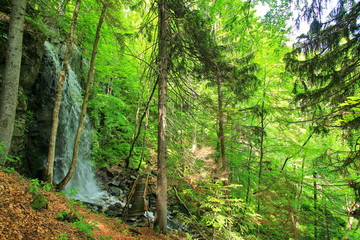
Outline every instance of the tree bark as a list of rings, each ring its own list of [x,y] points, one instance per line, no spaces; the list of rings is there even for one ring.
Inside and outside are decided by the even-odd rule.
[[[63,68],[59,76],[54,107],[53,111],[51,133],[49,142],[49,146],[48,159],[46,164],[45,175],[45,180],[51,184],[53,183],[53,170],[54,166],[55,152],[57,132],[59,121],[59,112],[61,104],[63,88],[67,72],[68,72],[68,67],[70,56],[71,49],[73,42],[75,29],[80,7],[81,0],[77,0],[73,15],[69,36],[67,41],[66,48],[63,65]]]
[[[72,163],[68,172],[64,179],[56,186],[58,190],[62,190],[70,180],[75,172],[76,167],[78,160],[79,146],[83,127],[87,109],[87,104],[89,99],[90,91],[94,76],[94,70],[97,51],[101,28],[104,20],[107,8],[107,3],[103,3],[103,5],[96,32],[93,48],[90,64],[90,68],[89,68],[87,81],[85,94],[83,102],[76,136],[74,144]]]
[[[319,222],[318,213],[318,202],[317,185],[317,173],[315,170],[313,173],[313,180],[314,178],[313,185],[313,192],[314,216],[315,216],[314,219],[314,240],[318,239],[318,220]]]
[[[167,97],[167,83],[168,63],[167,40],[167,34],[168,30],[167,23],[167,15],[168,17],[166,0],[159,0],[158,3],[158,53],[158,125],[158,151],[157,168],[158,172],[157,179],[157,200],[154,224],[155,231],[163,234],[167,234],[167,166],[166,159],[167,161],[166,146],[166,119]]]
[[[146,144],[146,133],[148,128],[149,122],[148,124],[149,114],[149,109],[147,108],[146,114],[145,118],[146,118],[145,122],[144,131],[142,142],[142,147],[140,157],[139,163],[137,169],[136,167],[136,171],[140,171],[139,170],[141,167],[142,163],[144,159],[144,155]]]
[[[265,107],[266,87],[266,70],[265,68],[264,85],[263,94],[263,98],[261,107],[260,126],[261,124],[260,144],[260,150],[259,163],[258,182],[258,189],[260,189],[261,188],[262,180],[263,166],[264,152],[264,148],[265,128]],[[259,197],[257,204],[257,213],[260,214],[261,212],[261,201]],[[258,226],[258,237],[260,234],[260,226]]]
[[[265,126],[264,122],[265,118],[264,103],[265,100],[262,101],[261,110],[261,126],[260,145],[259,167],[258,178],[258,186],[260,189],[262,182],[263,165],[264,151],[264,138]],[[258,199],[258,204],[257,209],[258,213],[260,213],[261,203],[260,199],[259,201]],[[265,89],[264,91],[264,98],[265,96]]]
[[[247,167],[247,172],[248,176],[247,177],[247,181],[246,194],[245,203],[248,204],[250,200],[250,196],[251,182],[251,176],[250,178],[251,172],[251,167],[252,153],[253,149],[252,145],[250,145],[249,156],[247,165],[246,169]]]
[[[217,88],[218,94],[218,113],[219,123],[218,121],[219,129],[218,138],[220,146],[221,159],[220,163],[221,167],[220,166],[221,174],[223,174],[226,172],[227,166],[226,154],[225,145],[225,140],[224,127],[225,121],[224,116],[223,103],[222,84],[220,77],[217,81],[218,89]],[[227,184],[227,179],[226,181],[225,183]],[[227,178],[227,174],[226,173],[226,178]]]
[[[22,48],[24,24],[24,16],[25,16],[27,0],[13,0],[12,3],[11,16],[9,28],[8,43],[7,53],[5,65],[4,78],[2,85],[2,91],[0,97],[0,141],[3,145],[0,154],[0,163],[5,163],[11,144],[15,121],[17,102],[21,66]]]

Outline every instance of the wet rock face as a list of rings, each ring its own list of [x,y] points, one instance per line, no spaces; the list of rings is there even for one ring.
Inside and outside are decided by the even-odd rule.
[[[30,176],[42,179],[43,168],[45,159],[47,159],[47,154],[49,145],[49,139],[51,126],[52,114],[54,103],[56,88],[56,84],[55,79],[57,78],[56,73],[56,67],[50,56],[44,53],[37,77],[33,85],[29,100],[29,105],[33,115],[32,121],[28,126],[28,145],[26,152],[27,159],[31,159],[28,164],[30,171]]]
[[[32,34],[25,32],[24,38],[22,64],[21,68],[20,81],[20,85],[18,99],[17,112],[11,151],[12,154],[18,156],[26,156],[26,148],[28,141],[27,134],[28,126],[32,120],[33,116],[33,112],[29,107],[29,100],[31,96],[32,89],[40,69],[44,51],[43,43],[43,39],[39,38],[35,38]],[[28,166],[24,166],[25,170]]]
[[[41,65],[44,53],[44,44],[45,38],[38,33],[34,32],[26,32],[25,30],[24,34],[23,49],[23,53],[21,71],[20,80],[20,84],[24,89],[26,95],[31,94],[33,87],[38,75]]]
[[[29,118],[31,118],[27,125],[27,137],[25,153],[29,171],[28,176],[42,179],[44,170],[44,165],[47,158],[48,146],[52,121],[52,114],[54,105],[59,69],[66,47],[64,43],[55,39],[53,45],[59,62],[54,62],[54,56],[50,55],[48,51],[44,51],[45,40],[39,44],[43,48],[41,61],[37,61],[35,76],[30,79],[24,78],[22,81],[24,85],[28,86],[26,93],[28,97],[27,103],[28,107]],[[74,45],[71,55],[71,68],[76,76],[83,76],[83,71],[84,63],[82,59],[80,51]],[[59,131],[62,132],[62,127],[59,123]],[[27,72],[32,72],[28,68]],[[37,50],[36,53],[41,54]]]

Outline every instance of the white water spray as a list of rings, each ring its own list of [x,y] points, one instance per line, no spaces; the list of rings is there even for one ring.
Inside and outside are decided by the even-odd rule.
[[[59,124],[57,136],[54,171],[54,180],[55,184],[61,181],[67,173],[71,165],[73,153],[73,148],[77,131],[83,98],[82,95],[82,89],[73,70],[69,67],[69,71],[64,85],[62,101],[59,116]],[[65,192],[68,197],[87,202],[104,206],[109,204],[113,201],[107,193],[99,187],[91,162],[92,135],[90,121],[86,117],[80,141],[78,160],[75,172],[73,176],[65,188]],[[55,66],[56,72],[55,76],[59,76],[62,66],[56,50],[50,42],[45,42],[46,53]]]

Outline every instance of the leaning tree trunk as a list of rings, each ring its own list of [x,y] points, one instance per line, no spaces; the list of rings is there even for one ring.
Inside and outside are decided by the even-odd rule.
[[[160,233],[167,234],[167,179],[166,146],[166,119],[167,97],[167,83],[168,61],[167,43],[166,38],[168,30],[167,25],[167,11],[166,0],[158,0],[158,9],[159,13],[158,22],[158,84],[158,152],[157,167],[158,171],[157,180],[157,200],[154,227],[155,231]]]
[[[45,180],[52,184],[53,182],[53,170],[54,166],[55,152],[57,132],[59,121],[59,113],[62,97],[63,88],[67,72],[68,72],[68,66],[70,57],[70,53],[73,42],[75,29],[80,7],[81,0],[77,0],[73,15],[69,36],[67,41],[66,48],[63,65],[63,68],[59,76],[54,107],[53,111],[52,122],[51,133],[49,142],[49,146],[48,159],[46,164],[45,175]]]
[[[0,97],[0,143],[2,143],[0,154],[0,163],[4,163],[8,154],[10,147],[14,129],[18,92],[21,66],[22,48],[24,24],[24,18],[27,0],[13,0],[12,3],[10,24],[9,26],[8,45],[5,65],[4,78],[2,86],[2,91]]]
[[[89,99],[90,91],[94,75],[94,69],[97,50],[100,34],[101,29],[106,12],[107,8],[107,3],[104,3],[101,14],[98,24],[94,42],[93,47],[92,55],[88,75],[85,94],[83,102],[76,136],[74,144],[72,162],[69,170],[65,178],[55,187],[59,190],[62,190],[70,180],[75,172],[76,167],[78,160],[79,146],[83,127],[87,109],[87,103]]]

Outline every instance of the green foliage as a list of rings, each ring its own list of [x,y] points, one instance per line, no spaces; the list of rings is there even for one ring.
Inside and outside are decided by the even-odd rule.
[[[0,168],[7,173],[11,173],[15,171],[14,165],[15,166],[20,165],[21,161],[20,157],[16,156],[14,156],[8,155],[4,161],[0,163]],[[2,142],[0,142],[0,155],[3,154],[3,149],[6,147],[4,143]]]
[[[121,158],[126,157],[129,151],[133,127],[132,129],[128,120],[124,113],[127,106],[122,100],[111,95],[103,94],[98,94],[97,98],[88,103],[91,110],[92,108],[91,117],[95,124],[95,128],[99,131],[95,138],[94,151],[94,158],[96,163],[101,166],[108,165],[117,164]],[[117,112],[113,110],[117,108]]]
[[[59,234],[56,238],[56,240],[68,240],[68,233],[63,233]]]
[[[359,120],[357,119],[360,118],[360,97],[358,96],[350,96],[352,97],[347,97],[347,100],[343,103],[339,105],[339,107],[342,111],[342,119],[339,120],[339,122],[344,122],[342,123],[348,124],[353,121],[356,125],[355,120]]]
[[[15,170],[15,168],[10,167],[6,167],[2,169],[4,172],[9,173],[13,173]]]
[[[40,190],[40,181],[37,179],[30,179],[30,187],[29,192],[32,193],[39,192]]]
[[[358,81],[353,81],[354,73],[356,76],[358,57],[358,50],[359,44],[358,37],[359,25],[355,23],[360,11],[360,3],[354,3],[347,6],[341,0],[328,17],[332,20],[327,23],[320,24],[320,29],[314,32],[310,29],[308,35],[301,37],[295,45],[293,51],[287,54],[285,58],[287,65],[287,70],[296,75],[298,79],[294,87],[294,91],[296,94],[296,100],[301,103],[302,108],[308,108],[312,106],[322,106],[322,103],[336,106],[342,101],[343,97],[352,96],[359,87]],[[314,20],[318,21],[314,15]]]
[[[29,192],[32,193],[39,192],[41,188],[46,191],[51,191],[53,188],[53,186],[49,183],[42,181],[38,179],[30,179],[30,187]]]
[[[66,195],[67,197],[68,195],[70,199],[72,199],[71,201],[75,201],[73,202],[76,203],[76,200],[73,200],[73,198],[75,198],[78,193],[79,190],[75,188],[68,188],[70,189],[66,189],[61,192],[62,193]]]
[[[51,190],[53,186],[51,184],[40,181],[37,179],[30,179],[30,186],[29,191],[30,193],[33,197],[33,199],[31,203],[31,207],[35,210],[40,211],[43,209],[48,207],[48,201],[45,196],[41,193],[40,188],[44,189],[45,191],[49,191]]]
[[[360,234],[355,230],[344,232],[347,218],[343,210],[360,196],[358,185],[358,144],[359,108],[358,83],[359,4],[352,1],[332,12],[331,19],[300,37],[293,50],[285,57],[287,73],[282,59],[289,50],[286,45],[288,28],[286,22],[290,15],[290,1],[263,0],[271,8],[264,18],[257,17],[252,7],[257,1],[246,2],[227,0],[197,1],[169,1],[170,12],[168,42],[170,62],[168,92],[168,161],[169,179],[180,182],[178,199],[191,213],[175,212],[191,230],[196,229],[205,239],[315,239],[316,230],[319,237],[340,239],[345,236],[356,238]],[[141,159],[151,169],[150,160],[155,159],[157,121],[156,93],[151,101],[149,97],[157,77],[156,60],[156,13],[148,1],[126,2],[110,5],[99,44],[94,85],[88,107],[90,118],[95,128],[93,152],[93,159],[98,166],[122,164],[129,153],[134,135],[139,128],[139,118],[149,102],[149,110],[143,123],[141,135],[136,143],[130,164],[136,168]],[[38,28],[49,38],[58,40],[67,35],[74,2],[70,1],[59,10],[58,1],[31,0],[35,13],[28,16],[27,21]],[[79,18],[76,40],[83,50],[84,63],[90,58],[93,38],[101,4],[97,1],[83,1]],[[222,86],[226,153],[228,170],[220,173],[217,161],[219,157],[218,114],[218,85]],[[59,213],[59,220],[70,222],[90,237],[95,226],[84,222],[71,205],[70,210]],[[351,149],[345,145],[343,132],[332,129],[334,123],[346,127],[347,139],[352,139]],[[37,180],[32,180],[30,192],[34,194],[47,187]],[[317,2],[303,13],[310,19],[315,17]],[[294,98],[302,109],[312,107],[308,118],[294,106]],[[10,157],[3,166],[15,166],[20,159]],[[57,239],[67,239],[66,234],[60,234]],[[229,187],[223,182],[229,176]],[[5,41],[7,36],[3,35],[0,39]]]
[[[98,229],[97,224],[96,222],[93,222],[90,224],[86,222],[82,221],[75,221],[75,222],[71,224],[73,226],[80,231],[81,231],[86,234],[86,235],[90,237],[94,237],[93,229]]]
[[[202,183],[203,188],[200,194],[184,185],[182,190],[183,196],[187,200],[186,203],[192,216],[188,217],[179,213],[184,218],[184,222],[190,225],[197,225],[197,228],[203,230],[202,234],[209,237],[209,239],[244,239],[245,236],[249,237],[259,223],[259,215],[257,215],[251,207],[246,205],[243,200],[229,196],[228,194],[234,190],[238,189],[241,186],[235,185],[224,186],[222,181],[215,182],[207,181]]]
[[[77,211],[74,205],[79,203],[75,202],[71,202],[69,207],[70,211],[64,210],[63,210],[59,213],[57,218],[58,220],[70,223],[73,226],[80,231],[84,233],[89,237],[91,238],[94,236],[93,231],[94,229],[98,229],[97,224],[96,222],[88,223],[83,220],[83,216]]]
[[[100,239],[113,239],[113,236],[111,235],[103,235],[105,236],[101,236]]]

